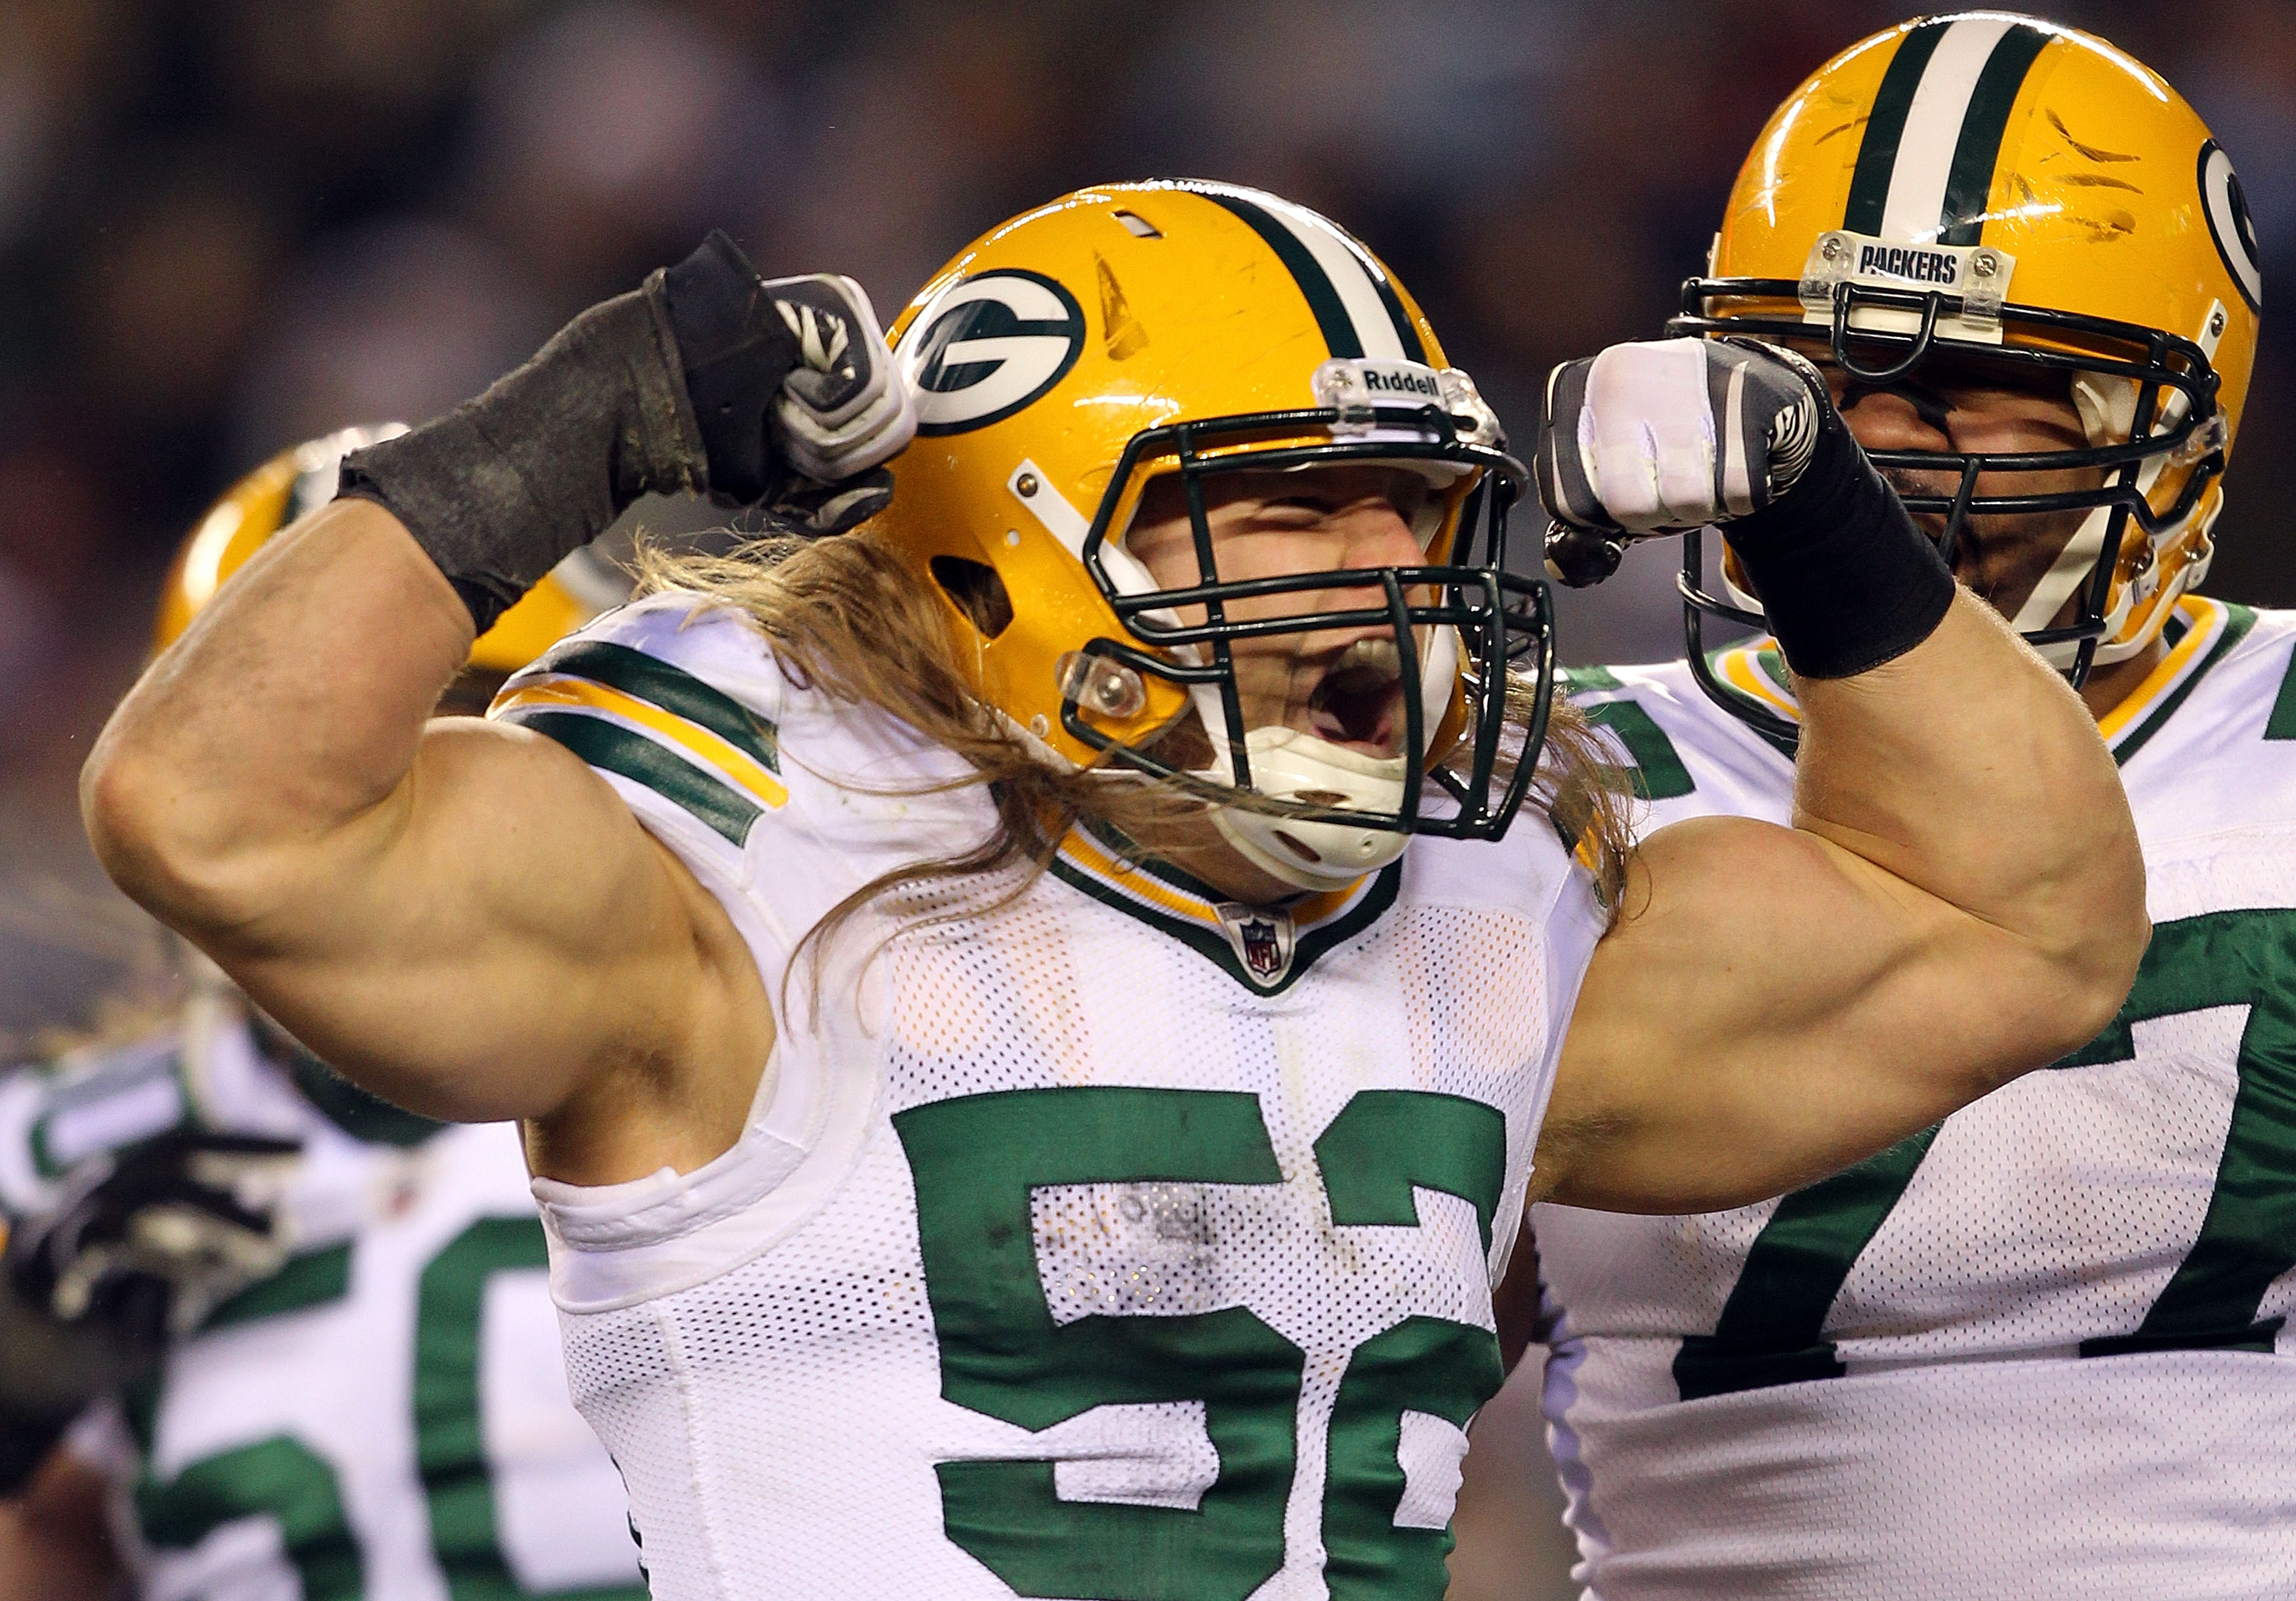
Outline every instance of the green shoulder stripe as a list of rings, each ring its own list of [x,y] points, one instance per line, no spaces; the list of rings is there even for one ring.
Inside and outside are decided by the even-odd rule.
[[[1589,724],[1609,729],[1621,740],[1633,761],[1632,782],[1638,795],[1647,801],[1671,799],[1693,792],[1696,785],[1669,737],[1640,703],[1623,699],[1595,702],[1583,708]]]
[[[763,809],[744,795],[645,736],[620,725],[580,713],[518,708],[504,714],[504,719],[553,738],[592,767],[623,776],[655,792],[706,824],[737,848],[744,844],[748,832]]]
[[[780,774],[775,728],[733,699],[686,671],[640,652],[603,640],[577,639],[545,654],[534,671],[562,673],[589,679],[632,696],[711,731],[775,774]]]
[[[1587,694],[1620,689],[1622,683],[1609,668],[1599,665],[1575,666],[1556,669],[1556,676],[1567,696],[1573,697]]]

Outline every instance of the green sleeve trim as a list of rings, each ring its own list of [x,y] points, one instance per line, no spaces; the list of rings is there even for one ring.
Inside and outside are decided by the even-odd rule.
[[[704,823],[735,847],[742,847],[750,826],[764,809],[726,784],[711,776],[647,737],[603,718],[576,712],[512,708],[502,718],[555,739],[590,766],[643,784]]]
[[[293,1046],[287,1071],[297,1089],[332,1123],[356,1140],[406,1149],[420,1145],[439,1132],[447,1125],[397,1107],[345,1080],[299,1046]]]
[[[778,776],[777,729],[729,696],[681,669],[628,647],[600,640],[577,640],[545,654],[535,669],[586,678],[639,699],[714,733]]]

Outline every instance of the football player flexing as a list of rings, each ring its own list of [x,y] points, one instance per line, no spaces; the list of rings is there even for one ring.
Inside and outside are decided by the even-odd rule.
[[[1406,292],[1353,237],[1282,199],[1215,184],[1151,183],[1079,191],[984,234],[924,288],[895,327],[896,364],[858,288],[832,277],[762,281],[725,239],[572,322],[537,358],[450,415],[349,458],[345,498],[264,552],[125,701],[86,775],[87,816],[106,865],[323,1055],[380,1094],[435,1116],[524,1119],[576,1398],[625,1473],[656,1597],[1439,1597],[1464,1424],[1501,1377],[1489,1298],[1533,1178],[1544,1192],[1619,1205],[1770,1195],[1867,1154],[2094,1034],[2119,1003],[2144,941],[2140,863],[2112,765],[2074,695],[1966,596],[1800,369],[1750,350],[1690,378],[1609,352],[1551,423],[1592,441],[1578,497],[1610,519],[1726,519],[1808,682],[1804,809],[1795,827],[1715,819],[1653,837],[1626,868],[1576,719],[1553,718],[1544,587],[1505,571],[1505,510],[1528,475]],[[512,679],[487,723],[424,718],[476,628],[648,487],[793,503],[842,537],[668,570],[664,590],[601,620]],[[1758,964],[1728,954],[1749,899],[1768,938]]]
[[[2082,686],[2127,784],[2145,853],[2154,938],[2121,1014],[2081,1050],[1841,1175],[1760,1206],[1634,1219],[1544,1205],[1532,1214],[1553,1341],[1544,1399],[1590,1595],[1610,1601],[1680,1597],[2228,1597],[2296,1593],[2296,620],[2196,595],[2256,345],[2261,287],[2238,183],[2207,127],[2159,77],[2092,37],[1998,12],[1921,20],[1866,39],[1822,69],[1777,111],[1735,182],[1708,276],[1686,286],[1682,333],[1789,342],[1824,365],[1842,418],[1949,554],[1957,573]],[[1790,750],[1808,694],[1767,640],[1703,654],[1700,617],[1759,612],[1734,557],[1732,598],[1700,595],[1691,551],[1690,661],[1578,675],[1579,702],[1635,755],[1652,825],[1716,815],[1784,819],[1794,800]],[[1750,915],[1736,938],[1752,954],[1771,931]],[[2005,772],[2026,759],[2015,738],[1995,751]],[[1979,707],[1993,688],[1973,680],[1953,694]]]
[[[0,1295],[0,1495],[15,1500],[0,1528],[0,1596],[29,1601],[115,1593],[228,1601],[299,1594],[307,1601],[426,1601],[443,1596],[631,1601],[644,1594],[621,1484],[603,1449],[568,1401],[544,1272],[545,1242],[513,1129],[430,1122],[374,1100],[320,1065],[193,952],[186,1003],[169,1029],[0,1076],[0,1212],[10,1238]],[[332,499],[345,452],[403,429],[349,430],[278,455],[224,494],[186,538],[163,591],[154,643],[163,651],[251,554],[299,513]],[[560,566],[478,641],[444,702],[481,709],[504,677],[628,590],[628,580],[583,552]]]

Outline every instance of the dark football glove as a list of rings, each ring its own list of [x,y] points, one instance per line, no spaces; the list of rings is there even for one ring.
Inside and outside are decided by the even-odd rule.
[[[1554,521],[1545,550],[1550,575],[1573,587],[1600,581],[1615,571],[1626,545],[1636,539],[1729,522],[1765,509],[1792,488],[1809,462],[1827,403],[1824,382],[1809,362],[1784,349],[1752,342],[1684,339],[1614,345],[1596,357],[1557,365],[1549,377],[1535,459],[1539,493]]]
[[[182,1335],[197,1327],[221,1301],[279,1269],[288,1252],[275,1211],[281,1187],[300,1155],[299,1141],[179,1129],[118,1154],[91,1158],[65,1180],[65,1198],[55,1209],[13,1229],[5,1256],[11,1284],[27,1303],[63,1325],[97,1321],[141,1342]]]
[[[300,1152],[297,1142],[178,1129],[119,1153],[90,1157],[63,1178],[64,1200],[45,1214],[11,1221],[0,1260],[0,1498],[17,1493],[37,1470],[70,1424],[92,1403],[142,1376],[158,1362],[168,1339],[193,1330],[226,1298],[278,1270],[287,1253],[272,1213],[278,1183]]]
[[[905,447],[917,426],[914,401],[897,372],[865,291],[849,276],[824,275],[763,281],[729,236],[714,230],[699,250],[664,274],[662,290],[695,416],[706,446],[711,494],[733,505],[810,497],[817,506],[835,498],[843,504],[826,521],[816,514],[798,520],[807,532],[839,531],[878,509],[885,497],[876,493],[866,512],[854,516],[850,489],[842,496],[811,496],[876,466]],[[791,485],[791,473],[811,484]]]
[[[461,595],[480,633],[569,554],[588,544],[643,494],[704,490],[726,505],[800,500],[804,514],[789,520],[803,533],[839,532],[876,511],[886,497],[876,480],[820,495],[819,486],[866,472],[903,447],[915,430],[915,406],[896,371],[865,293],[849,279],[825,275],[765,283],[723,233],[714,233],[690,258],[573,318],[537,356],[453,412],[345,458],[340,493],[377,502],[393,513]]]

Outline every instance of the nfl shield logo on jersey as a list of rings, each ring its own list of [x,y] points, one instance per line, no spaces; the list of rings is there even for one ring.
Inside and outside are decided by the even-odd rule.
[[[1280,984],[1289,973],[1294,953],[1294,927],[1287,912],[1226,903],[1218,907],[1221,922],[1238,960],[1250,981],[1264,988]]]

